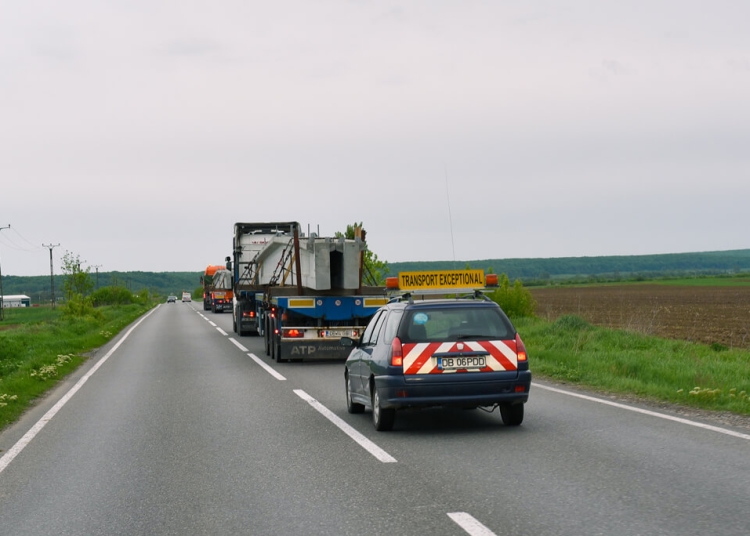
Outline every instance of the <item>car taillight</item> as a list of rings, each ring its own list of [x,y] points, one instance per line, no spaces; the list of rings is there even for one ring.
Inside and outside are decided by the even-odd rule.
[[[304,335],[303,331],[296,329],[286,329],[288,330],[283,330],[283,336],[289,338],[300,338],[304,337]]]
[[[403,366],[403,353],[401,341],[398,337],[395,337],[392,342],[391,347],[391,366]]]
[[[516,334],[516,346],[517,358],[519,362],[523,362],[527,361],[527,354],[525,346],[521,339],[519,334]]]

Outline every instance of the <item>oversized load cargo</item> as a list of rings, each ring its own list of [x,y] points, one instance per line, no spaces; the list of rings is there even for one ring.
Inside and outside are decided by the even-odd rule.
[[[240,335],[263,335],[267,354],[281,362],[288,359],[345,358],[346,351],[338,344],[341,336],[357,336],[377,310],[386,301],[383,287],[362,287],[362,262],[366,244],[361,235],[354,239],[319,237],[314,234],[302,235],[298,222],[271,222],[267,223],[236,223],[234,227],[233,256],[227,258],[227,267],[232,269],[234,280],[234,329]]]

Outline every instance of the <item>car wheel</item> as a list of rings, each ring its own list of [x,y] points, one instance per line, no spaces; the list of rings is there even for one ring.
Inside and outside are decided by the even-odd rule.
[[[392,429],[395,421],[395,408],[385,408],[381,407],[379,394],[374,385],[371,385],[372,414],[374,427],[378,431],[388,431]]]
[[[507,404],[499,406],[503,423],[507,426],[517,426],[522,423],[524,416],[524,404],[516,404],[512,405]]]
[[[351,398],[350,385],[350,380],[347,372],[345,375],[345,385],[346,393],[347,407],[348,413],[353,414],[360,414],[364,412],[365,406],[362,404],[353,402]]]

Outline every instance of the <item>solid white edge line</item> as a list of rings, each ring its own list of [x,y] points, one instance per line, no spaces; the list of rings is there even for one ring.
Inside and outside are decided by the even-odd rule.
[[[159,307],[153,309],[128,330],[122,338],[58,401],[23,437],[0,458],[0,474],[13,460],[34,438],[59,411],[88,380],[109,358],[120,346],[136,328]]]
[[[398,461],[371,441],[358,432],[315,399],[302,390],[295,389],[294,392],[330,421],[381,462],[386,463],[395,463]]]
[[[622,409],[687,425],[719,433],[750,441],[750,434],[746,434],[727,429],[665,414],[639,408],[623,404],[560,389],[544,385],[534,382],[532,386],[553,392],[586,400]]]
[[[462,512],[455,512],[446,514],[465,531],[472,536],[496,536],[496,534],[490,530],[468,513]]]
[[[260,358],[255,355],[251,353],[246,354],[271,375],[275,378],[281,381],[285,381],[287,379],[271,367],[260,359]]]
[[[250,351],[241,344],[234,338],[230,338],[229,340],[242,351],[245,352],[247,352]]]
[[[222,335],[227,336],[228,336],[228,333],[224,331],[224,330],[219,327],[216,327],[216,328]]]

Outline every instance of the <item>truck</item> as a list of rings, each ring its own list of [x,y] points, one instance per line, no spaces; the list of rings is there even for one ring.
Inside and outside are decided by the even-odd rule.
[[[387,302],[384,288],[376,285],[363,286],[363,253],[366,249],[364,230],[352,239],[337,237],[322,238],[313,233],[302,234],[299,222],[243,223],[234,224],[233,255],[226,258],[227,266],[233,273],[233,328],[238,335],[262,336],[266,354],[278,362],[324,359],[345,359],[350,351],[339,344],[342,337],[358,338],[377,310]]]
[[[232,310],[233,296],[233,284],[231,272],[223,265],[208,265],[200,279],[201,285],[203,288],[203,309],[218,313]]]

